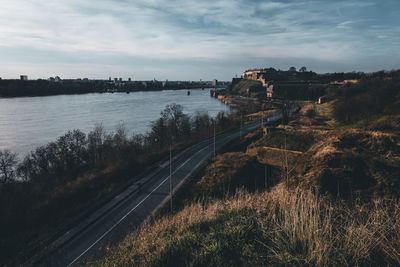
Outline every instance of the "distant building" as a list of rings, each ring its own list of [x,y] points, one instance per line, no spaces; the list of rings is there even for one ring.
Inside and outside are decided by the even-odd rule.
[[[216,87],[218,83],[218,80],[216,79],[214,79],[211,84],[212,86]]]
[[[274,86],[271,82],[267,80],[268,76],[268,74],[270,74],[271,69],[251,69],[253,70],[248,70],[243,73],[242,78],[248,80],[255,80],[261,82],[262,86],[267,89],[266,90],[266,94],[267,98],[272,98],[275,96],[274,93]]]
[[[131,82],[132,81],[131,78],[128,78],[128,82]]]
[[[26,75],[20,75],[20,80],[27,81],[28,80],[28,76]]]
[[[321,96],[323,97],[319,97],[318,102],[318,104],[322,104],[330,101],[332,99],[326,96]]]
[[[48,80],[50,82],[55,82],[55,78],[53,77],[49,77]]]
[[[55,82],[61,82],[61,78],[58,76],[57,75],[54,79]]]
[[[122,78],[119,78],[119,81],[122,82]]]
[[[261,78],[264,78],[265,80],[268,70],[266,69],[251,69],[253,70],[248,70],[243,73],[243,79],[258,80]]]
[[[355,79],[350,80],[349,78],[348,80],[338,81],[334,81],[329,84],[333,84],[338,85],[349,84],[355,84],[359,82],[359,80]]]
[[[114,78],[114,83],[117,83],[118,82],[118,78]]]
[[[271,98],[274,97],[274,93],[273,88],[274,90],[274,85],[272,84],[267,84],[267,98]]]

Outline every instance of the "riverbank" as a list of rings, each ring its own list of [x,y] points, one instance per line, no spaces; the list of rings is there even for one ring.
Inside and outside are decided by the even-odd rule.
[[[154,80],[152,81],[130,81],[114,80],[116,81],[104,80],[75,79],[75,80],[0,80],[0,97],[6,98],[13,97],[23,97],[65,95],[95,93],[111,93],[122,92],[127,93],[145,91],[154,91],[171,90],[208,88],[223,87],[226,85],[224,82],[214,85],[210,82],[174,81],[162,82]]]

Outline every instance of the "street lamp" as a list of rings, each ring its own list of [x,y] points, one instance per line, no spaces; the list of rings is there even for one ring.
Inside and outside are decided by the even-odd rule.
[[[213,139],[214,143],[213,145],[214,147],[214,158],[216,154],[216,147],[215,149],[216,139],[216,121],[214,121],[214,141]]]
[[[242,137],[242,114],[240,114],[240,140]]]
[[[171,213],[172,211],[172,146],[170,141],[170,165],[169,163],[170,167],[170,173],[169,177],[170,179],[169,178],[170,186],[170,199]]]

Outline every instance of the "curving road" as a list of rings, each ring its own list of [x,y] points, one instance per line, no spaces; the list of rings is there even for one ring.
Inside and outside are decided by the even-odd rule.
[[[134,184],[97,211],[79,225],[72,229],[35,257],[25,265],[46,266],[82,266],[94,261],[104,254],[109,247],[118,243],[131,231],[152,215],[169,200],[170,188],[170,181],[174,192],[178,189],[183,182],[192,174],[194,170],[212,156],[214,152],[214,137],[191,146],[172,158],[172,180],[169,179],[169,161],[162,164],[152,173],[141,179],[139,183]],[[261,120],[238,129],[218,135],[215,139],[215,150],[219,149],[231,141],[255,129],[261,125]],[[280,114],[274,114],[265,119],[263,124],[272,123],[282,118]]]

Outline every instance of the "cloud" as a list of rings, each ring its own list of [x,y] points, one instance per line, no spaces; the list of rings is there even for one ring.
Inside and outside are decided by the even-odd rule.
[[[33,1],[25,0],[4,0],[0,12],[0,58],[4,64],[0,68],[0,75],[18,75],[6,65],[17,62],[21,65],[41,64],[41,70],[52,70],[54,65],[63,66],[74,66],[85,71],[84,66],[90,64],[106,70],[105,77],[111,68],[128,73],[132,70],[137,71],[142,66],[146,66],[146,70],[159,70],[161,66],[174,65],[170,70],[162,71],[167,76],[194,77],[205,62],[221,62],[217,65],[231,70],[219,69],[224,74],[236,72],[235,66],[227,64],[234,58],[263,59],[282,59],[278,62],[303,60],[305,64],[315,62],[327,62],[325,67],[322,63],[315,64],[320,69],[328,69],[336,63],[341,66],[342,62],[360,64],[360,69],[373,69],[373,64],[362,59],[368,57],[400,59],[399,51],[396,46],[400,41],[400,28],[396,13],[400,5],[397,1],[388,0],[385,4],[375,1],[340,0],[332,2],[319,0],[308,1],[208,0],[201,1],[189,0],[173,0],[169,1],[153,0],[99,0],[95,2],[78,0]],[[142,72],[143,79],[153,77]]]

